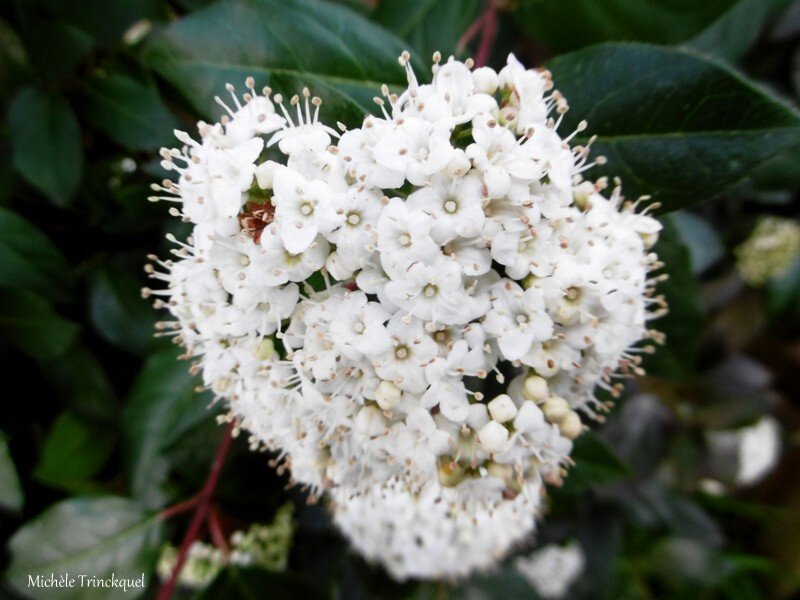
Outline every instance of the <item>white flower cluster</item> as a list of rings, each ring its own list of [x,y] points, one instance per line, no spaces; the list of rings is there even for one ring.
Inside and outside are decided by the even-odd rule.
[[[569,464],[572,441],[583,429],[578,410],[590,416],[606,407],[593,398],[597,385],[614,391],[613,375],[640,372],[637,341],[653,336],[645,322],[658,314],[649,271],[661,266],[648,250],[657,238],[659,223],[622,200],[618,187],[608,199],[601,194],[607,181],[584,182],[589,147],[571,145],[556,132],[567,105],[545,71],[526,70],[512,54],[500,72],[434,56],[432,84],[418,84],[406,54],[402,55],[410,86],[398,96],[383,87],[382,117],[366,116],[361,127],[338,134],[318,121],[319,100],[305,91],[288,103],[267,89],[258,95],[250,78],[242,103],[229,86],[234,105],[218,124],[199,123],[200,142],[178,132],[184,148],[162,151],[164,167],[177,172],[178,180],[155,187],[180,206],[172,211],[195,226],[192,236],[174,251],[177,259],[159,262],[165,273],[150,267],[152,276],[168,282],[155,304],[168,309],[176,320],[160,324],[187,348],[208,387],[227,400],[231,417],[250,433],[253,446],[277,451],[296,481],[317,494],[329,489],[338,525],[368,557],[380,559],[397,578],[455,576],[489,565],[532,529],[544,481],[559,482]]]

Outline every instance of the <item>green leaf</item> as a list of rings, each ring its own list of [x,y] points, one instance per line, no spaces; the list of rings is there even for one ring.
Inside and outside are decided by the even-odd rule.
[[[16,512],[21,510],[24,503],[24,497],[22,488],[17,471],[10,453],[5,433],[0,430],[0,509],[8,510]]]
[[[92,37],[80,29],[67,23],[54,21],[40,21],[32,24],[24,30],[24,37],[30,58],[39,73],[44,80],[54,80],[62,78],[72,72],[93,46],[93,41]]]
[[[71,285],[69,275],[69,265],[61,252],[34,224],[12,211],[0,207],[0,284],[24,288],[39,293],[52,300],[68,298]]]
[[[114,447],[115,433],[111,430],[92,425],[78,418],[69,411],[64,411],[55,421],[46,438],[39,461],[33,473],[34,477],[41,482],[51,486],[72,491],[88,491],[91,487],[88,483],[107,461]]]
[[[594,155],[607,155],[608,165],[590,170],[592,178],[607,173],[620,176],[628,197],[650,194],[664,204],[664,210],[672,210],[719,195],[766,161],[800,142],[800,118],[792,108],[776,100],[736,71],[686,50],[675,50],[636,44],[615,44],[590,48],[554,59],[550,65],[556,85],[566,96],[571,106],[561,127],[562,134],[571,131],[585,118],[589,123],[588,133],[598,135]]]
[[[120,497],[107,496],[88,498],[73,498],[53,505],[36,518],[24,525],[10,540],[11,565],[7,573],[8,580],[13,587],[26,597],[48,600],[94,600],[137,597],[145,590],[140,587],[129,587],[125,593],[118,587],[98,587],[80,586],[80,574],[105,579],[110,578],[140,580],[144,573],[146,586],[148,575],[152,570],[162,535],[161,523],[157,517],[136,503]],[[29,587],[29,577],[50,578],[51,574],[57,579],[62,576],[75,579],[72,587]]]
[[[80,181],[83,161],[79,124],[72,110],[62,97],[47,94],[37,89],[28,87],[16,95],[9,108],[8,120],[13,149],[13,165],[26,180],[45,195],[55,204],[62,207],[69,203]]]
[[[560,52],[572,50],[599,43],[618,41],[636,41],[667,45],[685,43],[717,55],[737,59],[754,42],[769,17],[784,4],[784,0],[706,0],[700,3],[693,0],[559,0],[521,0],[517,14],[518,19],[524,29],[555,51]]]
[[[329,598],[329,594],[315,585],[309,578],[296,574],[284,572],[273,572],[253,567],[241,567],[229,566],[220,573],[217,577],[202,593],[197,596],[197,600],[215,600],[221,598],[228,598],[240,600],[258,600],[263,599],[266,589],[270,600],[295,600],[299,598],[306,600],[325,599]]]
[[[10,288],[0,288],[0,339],[4,344],[8,344],[35,358],[48,359],[57,357],[69,348],[79,330],[79,325],[58,315],[47,300],[37,294],[25,290]]]
[[[235,0],[218,2],[186,17],[154,36],[143,54],[144,61],[181,92],[201,115],[208,116],[214,107],[214,95],[223,95],[226,81],[241,86],[247,76],[255,76],[258,87],[268,85],[288,98],[306,85],[323,99],[322,114],[346,123],[359,123],[374,105],[372,98],[379,94],[381,83],[405,85],[405,74],[396,61],[405,46],[403,42],[343,6],[315,0]]]
[[[574,494],[579,494],[589,489],[616,481],[629,475],[630,469],[601,439],[591,432],[586,432],[575,440],[572,457],[576,464],[570,469],[563,489],[565,493]]]
[[[87,113],[97,128],[121,145],[133,149],[156,149],[174,142],[173,130],[179,126],[179,122],[167,109],[160,98],[157,88],[151,83],[142,82],[123,74],[112,73],[106,76],[96,77],[90,82],[88,91],[89,109]]]
[[[440,51],[446,61],[449,55],[456,54],[456,44],[462,35],[476,18],[479,10],[484,3],[480,0],[384,0],[379,3],[372,19],[411,44],[409,50],[413,50],[424,61],[428,61],[435,50]]]
[[[127,270],[112,264],[105,264],[94,268],[89,277],[89,315],[92,325],[103,338],[123,350],[140,355],[155,347],[157,340],[154,336],[155,331],[156,313],[147,301],[141,297],[141,285]]]
[[[179,350],[175,348],[168,348],[152,355],[148,358],[133,385],[123,416],[125,459],[125,468],[132,492],[137,497],[150,506],[161,506],[167,499],[163,486],[170,467],[163,453],[187,432],[212,414],[208,409],[210,394],[199,394],[194,390],[198,382],[188,371],[189,363],[178,360]]]
[[[712,226],[706,221],[697,215],[684,211],[678,211],[671,215],[671,221],[676,228],[682,242],[689,251],[692,273],[698,275],[712,266],[723,256],[725,251],[718,235]]]
[[[74,346],[56,361],[48,361],[47,365],[42,365],[42,372],[52,383],[54,389],[58,390],[60,399],[78,416],[95,423],[116,426],[119,415],[119,408],[116,402],[113,388],[102,366],[96,357],[82,346]]]
[[[785,271],[774,277],[767,283],[765,290],[767,311],[770,318],[776,324],[800,323],[800,257],[797,257]]]
[[[655,347],[655,354],[645,355],[643,365],[648,374],[676,381],[686,381],[691,378],[697,358],[704,321],[704,310],[701,300],[701,292],[699,284],[693,272],[691,254],[683,241],[678,227],[672,215],[662,217],[663,229],[654,250],[665,265],[658,273],[666,273],[670,278],[658,284],[657,292],[665,296],[669,312],[663,317],[651,322],[652,326],[666,334],[666,344]]]

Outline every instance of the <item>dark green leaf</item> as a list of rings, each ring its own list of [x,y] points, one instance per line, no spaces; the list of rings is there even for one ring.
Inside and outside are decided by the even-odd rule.
[[[666,334],[666,344],[657,347],[653,355],[645,355],[644,366],[646,371],[652,375],[674,380],[683,381],[690,378],[699,351],[700,335],[704,321],[704,311],[701,302],[699,284],[692,271],[691,255],[684,243],[671,215],[662,217],[663,229],[654,250],[666,265],[659,273],[669,274],[669,279],[658,284],[657,291],[665,296],[669,307],[667,315],[652,322],[653,326]]]
[[[210,400],[209,394],[197,394],[194,389],[198,382],[188,371],[189,366],[187,362],[177,360],[179,353],[178,349],[169,348],[151,355],[147,360],[133,385],[123,416],[126,470],[132,493],[151,506],[158,506],[167,499],[162,487],[169,467],[163,453],[169,446],[211,414],[207,407]]]
[[[45,441],[39,462],[34,471],[34,477],[47,485],[72,491],[85,491],[91,488],[86,484],[101,469],[108,459],[114,447],[115,437],[113,430],[92,425],[83,421],[70,412],[65,410],[56,420],[52,426]]]
[[[141,20],[157,18],[161,16],[164,10],[163,4],[154,0],[105,0],[101,2],[65,2],[61,0],[38,0],[43,4],[47,5],[49,12],[58,19],[70,23],[95,37],[101,44],[111,44],[119,42],[124,33]]]
[[[146,586],[162,536],[161,523],[157,517],[136,503],[120,497],[107,496],[90,498],[73,498],[54,505],[25,525],[10,539],[9,546],[12,560],[7,575],[12,586],[29,598],[50,600],[57,599],[94,600],[138,597],[144,590],[140,587],[130,587],[124,594],[120,588],[81,586],[78,577],[82,574],[104,579],[110,578],[140,580],[144,574]],[[29,577],[49,578],[52,574],[57,579],[63,575],[76,579],[73,587],[28,587]]]
[[[39,90],[29,87],[17,94],[10,105],[8,120],[13,147],[13,164],[25,179],[58,206],[64,206],[68,204],[80,181],[83,161],[79,124],[71,108],[61,97],[49,95]]]
[[[797,257],[785,271],[774,277],[769,281],[766,287],[767,309],[770,318],[776,323],[787,324],[791,322],[795,324],[800,323],[800,257]]]
[[[149,303],[141,297],[141,285],[127,270],[112,264],[99,265],[89,276],[89,308],[91,324],[104,339],[124,350],[136,354],[143,354],[154,347],[157,341],[154,337],[156,315]]]
[[[221,598],[227,598],[239,600],[261,600],[268,591],[269,600],[295,600],[299,598],[306,600],[326,599],[330,596],[315,585],[306,577],[284,572],[276,573],[253,567],[237,567],[231,566],[223,570],[220,574],[201,594],[197,596],[197,600],[215,600]]]
[[[22,509],[24,502],[24,497],[22,487],[12,458],[9,451],[6,435],[0,430],[0,509],[14,511],[18,511]]]
[[[115,400],[115,394],[111,384],[102,366],[95,356],[83,347],[77,346],[72,348],[57,360],[42,366],[42,372],[52,381],[54,389],[58,390],[60,398],[76,415],[95,423],[115,426],[119,415],[119,408]]]
[[[615,44],[590,48],[554,59],[550,65],[556,85],[567,96],[571,108],[560,131],[569,132],[583,119],[588,120],[590,133],[599,135],[594,153],[608,156],[608,165],[591,170],[593,178],[603,173],[621,176],[628,197],[651,194],[664,204],[664,210],[672,210],[719,195],[766,161],[798,143],[800,139],[800,118],[792,108],[776,100],[735,71],[688,51],[667,49],[635,44]]]
[[[405,85],[405,74],[396,61],[405,44],[343,6],[314,0],[239,0],[218,2],[171,25],[149,43],[144,54],[144,60],[187,98],[199,113],[207,116],[215,106],[213,97],[224,93],[226,81],[241,86],[247,76],[255,76],[258,86],[268,85],[288,98],[306,85],[324,100],[323,114],[344,122],[360,123],[364,113],[374,107],[372,98],[378,95],[381,83]]]
[[[422,61],[428,61],[435,50],[441,51],[445,61],[449,55],[455,54],[458,40],[476,18],[479,10],[484,3],[480,0],[384,0],[379,3],[372,19],[385,27],[412,45],[409,49],[419,54]]]
[[[696,275],[700,274],[716,263],[724,255],[724,248],[717,233],[709,223],[697,215],[684,211],[679,211],[671,215],[671,220],[679,235],[681,241],[688,250],[690,258],[692,273]]]
[[[93,43],[92,37],[76,27],[64,22],[53,22],[41,21],[33,24],[24,31],[24,37],[30,58],[40,75],[46,80],[58,79],[67,75],[73,71],[92,47]]]
[[[563,492],[571,494],[579,494],[589,489],[613,482],[625,477],[631,473],[628,466],[599,438],[593,432],[586,432],[575,440],[572,457],[576,464],[570,469],[565,481]]]
[[[69,267],[62,253],[34,224],[10,210],[0,208],[0,285],[8,285],[25,288],[41,294],[52,300],[65,299],[70,288]]]
[[[37,294],[25,290],[10,288],[0,288],[0,339],[4,344],[8,344],[35,358],[45,359],[57,357],[70,347],[80,327],[74,322],[64,319],[55,312],[49,302]]]
[[[172,143],[174,139],[173,130],[179,126],[179,122],[167,109],[161,100],[157,89],[152,83],[145,83],[123,74],[112,73],[106,76],[98,77],[91,81],[88,91],[89,109],[88,114],[96,127],[116,142],[131,149],[155,149]]]
[[[518,18],[524,29],[555,51],[572,50],[599,43],[617,41],[637,41],[668,45],[686,43],[708,52],[733,59],[739,57],[755,40],[769,17],[783,4],[783,0],[707,0],[703,2],[692,0],[562,0],[556,3],[549,0],[520,0]]]

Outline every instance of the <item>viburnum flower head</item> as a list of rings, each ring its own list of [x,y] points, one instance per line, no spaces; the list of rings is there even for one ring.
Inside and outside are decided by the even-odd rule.
[[[174,318],[158,326],[177,341],[240,428],[249,432],[252,448],[271,450],[314,499],[327,490],[339,527],[367,557],[381,561],[395,577],[452,577],[491,566],[518,540],[530,534],[546,483],[558,484],[568,471],[572,441],[584,428],[582,418],[593,418],[608,407],[594,397],[597,387],[619,393],[614,377],[640,372],[638,342],[658,336],[646,324],[664,311],[650,272],[662,266],[650,250],[661,226],[622,197],[619,185],[606,197],[607,180],[587,181],[589,146],[569,145],[578,130],[563,137],[557,131],[568,106],[545,70],[526,70],[512,54],[500,71],[434,55],[431,83],[419,83],[406,52],[400,59],[410,84],[398,95],[383,86],[379,116],[366,115],[360,127],[338,132],[319,121],[320,102],[307,89],[287,102],[268,88],[257,93],[251,77],[241,99],[230,85],[232,107],[218,98],[226,113],[218,123],[198,125],[199,141],[178,131],[183,148],[162,150],[163,165],[177,176],[153,187],[177,206],[170,211],[193,225],[192,235],[149,272],[167,288],[144,291]]]

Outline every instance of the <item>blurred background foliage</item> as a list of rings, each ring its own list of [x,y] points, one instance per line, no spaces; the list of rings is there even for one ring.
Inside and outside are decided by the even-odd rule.
[[[403,48],[411,49],[421,74],[433,50],[464,57],[475,51],[477,37],[465,45],[462,35],[487,7],[481,0],[108,0],[102,1],[5,0],[0,6],[0,347],[6,390],[0,425],[0,505],[4,596],[44,598],[132,598],[137,594],[25,588],[28,572],[144,575],[152,596],[185,530],[190,516],[168,509],[198,493],[223,432],[174,345],[151,335],[158,316],[140,296],[146,253],[167,254],[164,233],[186,234],[164,206],[147,202],[150,182],[163,178],[157,149],[173,143],[172,129],[194,130],[196,119],[220,117],[213,99],[228,81],[240,85],[248,75],[289,95],[305,85],[324,98],[323,117],[356,125],[382,83],[405,84],[395,58]],[[498,67],[512,50],[528,65],[547,65],[572,106],[561,131],[568,132],[584,117],[609,163],[591,174],[621,175],[629,198],[652,193],[666,227],[657,248],[671,277],[659,287],[672,309],[658,324],[668,343],[646,361],[648,375],[631,383],[605,425],[579,439],[567,484],[552,491],[538,535],[514,555],[527,555],[537,544],[579,542],[587,561],[570,597],[603,598],[788,598],[800,593],[800,260],[796,235],[800,181],[800,2],[772,0],[496,0],[499,28],[490,63]],[[215,531],[204,530],[179,596],[189,598],[536,598],[536,592],[508,558],[498,572],[459,582],[396,582],[355,555],[332,527],[322,506],[308,506],[300,490],[237,439],[214,498]],[[767,416],[779,424],[777,465],[764,439],[748,446],[739,430]],[[773,469],[769,475],[748,480],[741,473],[750,453]],[[236,562],[225,541],[237,530],[235,546],[251,558]]]

